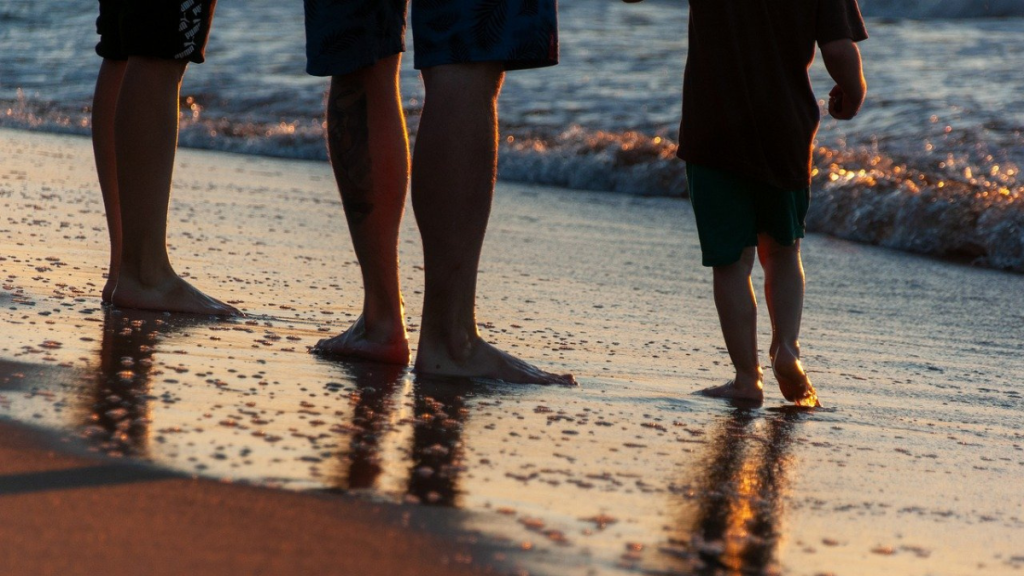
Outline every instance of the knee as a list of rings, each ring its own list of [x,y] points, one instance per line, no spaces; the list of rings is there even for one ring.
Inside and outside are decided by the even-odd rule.
[[[500,90],[504,77],[504,65],[499,62],[478,62],[441,65],[422,70],[425,90],[428,95],[444,95],[444,99],[453,98],[468,98],[481,97],[494,100]]]
[[[397,77],[401,61],[401,55],[395,55],[379,59],[372,64],[349,73],[331,76],[331,88],[366,87],[375,83],[390,84],[397,85]]]
[[[185,60],[178,60],[162,58],[138,56],[131,56],[124,64],[124,70],[129,72],[135,77],[144,77],[152,81],[164,81],[170,83],[180,83],[183,77],[189,62]]]
[[[787,245],[782,244],[769,235],[765,234],[760,234],[758,240],[757,252],[759,257],[762,261],[774,261],[778,262],[798,260],[800,255],[800,240],[796,239],[793,244]]]
[[[354,93],[362,95],[366,93],[366,89],[373,75],[371,66],[343,75],[336,75],[331,77],[330,89],[329,96],[332,100],[340,98],[344,98]]]
[[[755,249],[749,246],[742,251],[738,260],[731,264],[713,267],[713,272],[716,277],[727,277],[740,276],[749,277],[752,271],[755,258]]]

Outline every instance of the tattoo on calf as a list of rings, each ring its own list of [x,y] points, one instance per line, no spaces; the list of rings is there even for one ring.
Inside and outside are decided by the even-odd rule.
[[[373,210],[374,206],[370,201],[373,185],[369,143],[368,102],[365,90],[359,86],[348,86],[332,90],[328,106],[328,149],[341,195],[346,217],[350,224],[358,224],[365,220]]]
[[[374,209],[373,203],[348,198],[343,195],[342,202],[347,219],[351,225],[360,223],[366,219]]]

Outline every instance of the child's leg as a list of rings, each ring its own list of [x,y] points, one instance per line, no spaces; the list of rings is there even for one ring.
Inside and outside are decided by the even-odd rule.
[[[178,129],[178,104],[180,84],[187,62],[176,60],[130,57],[126,66],[115,114],[114,131],[122,235],[121,268],[111,303],[121,307],[204,314],[230,315],[239,313],[236,309],[204,294],[179,277],[171,267],[166,246],[167,216]]]
[[[339,189],[355,251],[362,273],[364,292],[362,315],[350,328],[338,336],[318,342],[315,352],[396,364],[409,364],[410,352],[404,321],[404,311],[400,288],[398,252],[399,235],[409,180],[409,148],[397,80],[401,55],[394,55],[353,73],[332,77],[327,106],[328,142],[332,166]]]
[[[104,204],[110,242],[110,254],[107,280],[102,291],[102,303],[109,303],[119,275],[121,252],[121,232],[120,211],[117,180],[117,167],[114,140],[114,124],[115,112],[126,65],[125,61],[104,58],[97,79],[93,102],[92,117],[92,138],[96,167]]]
[[[801,322],[805,285],[805,279],[801,259],[799,238],[792,246],[783,246],[768,234],[758,234],[758,256],[765,273],[765,297],[772,324],[772,340],[769,351],[771,359],[775,359],[781,345],[784,354],[799,357],[798,340]]]
[[[783,245],[767,234],[759,234],[758,255],[765,273],[765,297],[772,323],[772,341],[769,351],[775,376],[785,399],[801,403],[814,395],[814,390],[800,362],[799,338],[804,296],[805,279],[801,259],[799,238],[790,246]]]
[[[702,394],[714,397],[757,400],[763,400],[763,377],[758,358],[756,326],[757,304],[750,278],[755,256],[754,246],[743,250],[740,260],[732,264],[713,267],[714,298],[727,348],[736,373],[733,380],[721,386],[704,390]]]

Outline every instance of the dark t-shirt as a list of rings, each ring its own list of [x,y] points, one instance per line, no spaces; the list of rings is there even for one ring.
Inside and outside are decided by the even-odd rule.
[[[815,55],[815,45],[841,39],[863,40],[868,37],[856,0],[690,0],[689,51],[684,80],[682,123],[678,156],[689,162],[738,173],[786,189],[800,189],[810,185],[811,146],[821,117],[807,71]]]

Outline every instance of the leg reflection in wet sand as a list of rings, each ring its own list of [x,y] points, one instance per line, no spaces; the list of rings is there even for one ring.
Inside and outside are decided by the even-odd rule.
[[[462,434],[468,412],[466,397],[481,390],[480,386],[467,379],[433,379],[429,377],[418,377],[415,382],[415,411],[416,417],[407,498],[426,504],[441,506],[459,506],[459,475],[465,468],[463,461],[464,448]]]
[[[396,396],[396,391],[400,391],[407,375],[407,369],[403,366],[383,364],[346,363],[340,364],[357,389],[349,396],[355,401],[351,425],[342,427],[351,434],[348,451],[343,453],[344,466],[332,484],[342,491],[375,488],[383,470],[381,453],[383,436],[393,428],[392,420],[395,402],[400,402],[401,398]]]
[[[457,506],[459,493],[458,482],[462,467],[463,448],[462,433],[467,413],[466,398],[481,391],[481,386],[467,379],[417,377],[413,383],[412,412],[400,419],[398,412],[408,409],[403,383],[411,376],[405,367],[379,364],[345,363],[344,368],[346,375],[356,386],[350,396],[354,401],[351,422],[337,425],[335,429],[349,434],[348,449],[341,452],[341,465],[332,482],[335,490],[341,492],[364,489],[373,489],[391,493],[399,491],[406,501],[441,506]],[[386,437],[398,431],[398,426],[413,425],[411,447],[394,448],[395,439],[405,443],[409,438],[401,433]],[[384,455],[389,450],[392,456]]]
[[[161,338],[181,329],[210,321],[202,318],[172,317],[164,313],[139,310],[110,308],[104,311],[103,333],[98,372],[89,391],[84,398],[84,414],[85,434],[93,445],[109,455],[146,456],[148,448],[150,384],[154,353]]]
[[[779,412],[764,416],[761,412],[738,408],[722,423],[711,437],[708,456],[698,477],[686,494],[696,502],[696,519],[687,518],[684,525],[693,527],[677,541],[684,548],[680,556],[690,560],[692,573],[707,576],[774,573],[778,571],[777,549],[782,533],[783,502],[787,489],[787,470],[794,429],[804,415],[795,411]]]

